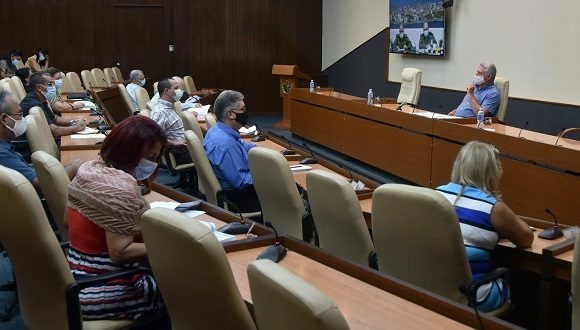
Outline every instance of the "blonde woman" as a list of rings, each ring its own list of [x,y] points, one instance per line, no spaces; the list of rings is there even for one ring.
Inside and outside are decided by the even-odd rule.
[[[513,212],[501,199],[501,195],[499,191],[499,182],[502,175],[502,168],[498,156],[498,151],[491,145],[477,141],[471,141],[461,148],[454,163],[450,183],[437,188],[455,207],[459,220],[473,279],[478,280],[485,274],[493,270],[491,254],[500,237],[508,239],[518,247],[523,248],[531,246],[534,237],[530,227]],[[507,283],[500,279],[492,281],[480,287],[477,293],[477,308],[484,312],[492,310],[502,305],[509,296],[509,289]]]

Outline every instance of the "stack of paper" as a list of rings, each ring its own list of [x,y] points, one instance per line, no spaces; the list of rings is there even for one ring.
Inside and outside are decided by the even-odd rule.
[[[247,128],[245,127],[240,128],[239,131],[240,134],[249,135],[253,134],[255,133],[257,129],[255,125]]]

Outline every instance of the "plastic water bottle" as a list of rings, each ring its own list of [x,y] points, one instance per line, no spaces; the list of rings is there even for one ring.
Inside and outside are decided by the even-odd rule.
[[[310,92],[313,93],[315,89],[315,84],[313,80],[310,80],[309,89]]]
[[[367,103],[368,105],[372,105],[373,103],[374,98],[373,91],[372,89],[369,89],[367,96]]]
[[[477,128],[482,128],[484,124],[485,117],[484,116],[484,112],[482,108],[479,108],[479,110],[477,114]]]

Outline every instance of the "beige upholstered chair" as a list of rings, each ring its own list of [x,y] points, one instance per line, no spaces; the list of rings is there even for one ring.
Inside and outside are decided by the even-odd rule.
[[[153,85],[153,95],[158,92],[158,88],[157,90],[158,84],[160,82],[156,81],[155,81]]]
[[[68,228],[65,219],[65,212],[68,194],[67,191],[70,180],[64,166],[55,158],[44,151],[40,150],[33,153],[31,157],[34,168],[45,200],[57,226],[60,236],[63,241],[69,241]]]
[[[170,148],[166,148],[163,156],[165,164],[168,168],[172,174],[180,174],[188,172],[195,172],[195,166],[194,162],[183,164],[178,165],[175,157]],[[174,102],[174,108],[177,113],[181,115],[182,111],[181,104],[178,102]]]
[[[149,111],[153,111],[154,107],[151,101],[149,101],[146,103],[146,107]]]
[[[402,70],[401,78],[402,80],[401,85],[400,92],[397,99],[397,103],[401,103],[406,102],[410,104],[417,105],[419,101],[420,94],[421,88],[421,83],[422,71],[416,68],[406,68]]]
[[[335,255],[363,265],[368,266],[374,249],[372,241],[355,191],[345,178],[337,174],[321,170],[311,170],[306,176],[308,196],[310,207],[319,238],[319,247],[326,250]]]
[[[299,239],[303,239],[302,221],[305,214],[305,208],[294,178],[286,159],[281,153],[268,148],[256,147],[251,149],[248,156],[254,187],[258,196],[262,209],[262,213],[264,221],[270,221],[279,232],[285,233]]]
[[[147,109],[143,109],[139,111],[139,115],[146,116],[146,117],[150,117],[151,110]]]
[[[115,81],[120,83],[125,81],[122,74],[120,68],[115,66],[116,67],[112,67],[112,68],[114,75]]]
[[[183,77],[186,93],[190,95],[196,94],[198,90],[197,89],[193,79],[191,76],[185,76]]]
[[[180,113],[184,126],[185,130],[189,130],[193,131],[203,144],[204,138],[204,137],[200,126],[196,116],[193,113],[186,110],[187,111],[183,111]]]
[[[139,110],[147,109],[147,102],[151,101],[148,93],[146,89],[141,87],[137,89],[136,94],[136,100],[138,107]]]
[[[98,68],[93,68],[91,71],[92,74],[94,78],[96,85],[97,86],[102,87],[106,87],[110,86],[110,84],[106,79],[105,75],[102,69]]]
[[[105,80],[106,80],[109,86],[110,86],[116,83],[115,75],[112,68],[108,67],[107,67],[103,69],[103,72],[105,76]]]
[[[66,75],[68,79],[71,84],[72,91],[77,93],[82,92],[86,91],[85,90],[82,85],[81,81],[78,74],[75,72],[71,71],[66,74]]]
[[[95,87],[100,86],[96,81],[91,71],[87,70],[82,70],[81,73],[81,79],[85,90],[89,90]]]
[[[142,217],[142,227],[149,260],[154,274],[167,306],[171,320],[172,329],[256,329],[255,325],[237,286],[225,252],[222,245],[206,226],[176,211],[158,208],[154,208],[145,212]]]
[[[5,91],[9,92],[16,98],[18,102],[22,101],[19,94],[13,84],[11,79],[9,78],[5,78],[0,81],[0,91]]]
[[[62,74],[62,85],[60,89],[60,92],[63,93],[73,93],[74,91],[72,87],[71,83],[67,75],[63,73]]]
[[[22,82],[18,76],[13,76],[12,78],[11,76],[12,85],[14,88],[19,99],[22,100],[26,95],[26,91],[22,83]]]
[[[52,134],[49,126],[42,109],[38,107],[32,107],[30,113],[26,118],[27,127],[26,134],[30,146],[31,152],[41,150],[46,152],[50,155],[60,161],[60,151]]]
[[[36,329],[117,329],[131,325],[133,321],[81,321],[78,300],[78,290],[83,287],[76,285],[65,256],[55,235],[51,228],[37,193],[29,181],[16,171],[0,166],[0,190],[2,194],[0,201],[0,207],[3,211],[3,215],[0,219],[0,240],[10,257],[18,287],[19,307],[25,329]]]
[[[117,87],[125,105],[126,110],[131,116],[135,110],[133,104],[125,86],[126,85],[120,84],[118,84]]]
[[[201,141],[193,131],[187,130],[185,133],[186,142],[192,159],[196,167],[200,191],[205,194],[206,200],[210,203],[214,205],[225,207],[217,198],[218,193],[222,190],[222,188],[213,170],[211,163],[210,163]]]
[[[500,102],[499,107],[497,111],[496,116],[499,120],[503,122],[505,117],[508,102],[509,98],[509,80],[501,77],[496,76],[494,82],[495,85],[499,92],[500,96]]]
[[[300,278],[282,266],[269,260],[256,260],[249,265],[247,269],[251,292],[253,305],[257,323],[260,329],[277,329],[281,330],[288,329],[314,330],[325,329],[349,329],[348,323],[334,302],[325,294],[315,287]]]
[[[205,118],[207,130],[208,130],[212,127],[217,124],[217,121],[214,113],[212,113],[208,112]]]

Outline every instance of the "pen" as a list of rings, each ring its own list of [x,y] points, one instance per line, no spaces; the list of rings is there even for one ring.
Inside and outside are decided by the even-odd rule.
[[[249,238],[248,237],[255,225],[255,222],[252,222],[252,223],[244,238],[245,239]]]

